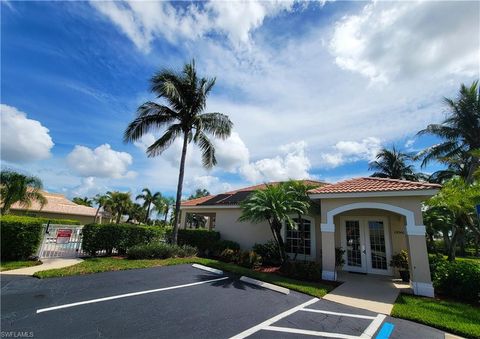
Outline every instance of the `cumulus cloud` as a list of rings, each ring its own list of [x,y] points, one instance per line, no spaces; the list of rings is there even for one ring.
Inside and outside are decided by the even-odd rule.
[[[113,150],[109,144],[103,144],[94,149],[89,148],[84,146],[76,145],[72,151],[67,157],[67,163],[71,170],[77,174],[84,177],[117,178],[134,177],[136,172],[128,171],[128,166],[132,164],[132,156],[128,153]]]
[[[281,146],[280,149],[281,154],[273,158],[265,158],[245,165],[240,168],[241,175],[248,181],[253,183],[273,181],[278,181],[292,179],[305,179],[310,178],[310,174],[308,172],[311,166],[310,162],[305,153],[306,143],[302,141],[298,142],[292,143]]]
[[[51,155],[50,151],[54,144],[47,128],[42,125],[39,121],[27,118],[26,113],[19,111],[17,108],[0,103],[1,121],[1,158],[6,161],[18,163],[30,162],[49,158]]]
[[[424,73],[432,74],[436,77],[445,74],[462,73],[471,75],[478,74],[478,57],[479,41],[472,38],[472,27],[478,27],[480,6],[478,2],[430,1],[409,2],[376,2],[366,5],[359,14],[346,16],[336,24],[333,36],[330,41],[330,49],[340,67],[359,73],[375,81],[387,82],[397,77],[401,78],[414,77]]]
[[[368,137],[359,142],[355,141],[338,141],[333,147],[334,151],[321,154],[321,159],[323,167],[332,168],[345,164],[361,160],[365,160],[369,161],[373,160],[378,152],[381,148],[381,143],[380,139],[373,137]]]
[[[248,163],[249,159],[249,151],[245,144],[237,132],[232,132],[230,137],[226,140],[216,139],[213,141],[215,146],[215,152],[217,160],[217,165],[218,167],[230,172],[235,172],[238,167]]]
[[[201,176],[196,176],[191,180],[187,181],[185,185],[188,191],[194,192],[194,190],[199,189],[207,189],[211,194],[215,194],[232,190],[232,185],[226,182],[221,181],[219,177],[208,175],[199,175]]]
[[[92,197],[99,193],[103,194],[109,190],[108,187],[103,184],[99,183],[97,179],[93,177],[85,177],[87,178],[82,178],[81,183],[77,186],[73,187],[73,188],[66,191],[67,194],[72,197]]]
[[[247,44],[250,39],[250,33],[261,25],[266,17],[276,15],[282,11],[292,9],[293,1],[242,1],[234,2],[212,1],[204,3],[191,3],[186,7],[173,4],[165,1],[153,2],[141,2],[132,0],[123,2],[109,1],[90,1],[91,5],[102,14],[111,20],[135,44],[137,48],[145,52],[150,52],[152,40],[157,37],[162,37],[172,42],[182,39],[194,40],[213,32],[224,34],[234,46]]]

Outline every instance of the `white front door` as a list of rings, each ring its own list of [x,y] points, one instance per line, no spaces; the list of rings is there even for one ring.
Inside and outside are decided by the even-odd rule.
[[[391,269],[388,264],[391,258],[391,251],[388,222],[386,218],[380,217],[341,217],[341,241],[342,247],[345,251],[344,256],[344,262],[343,270],[355,272],[382,274],[391,274]]]

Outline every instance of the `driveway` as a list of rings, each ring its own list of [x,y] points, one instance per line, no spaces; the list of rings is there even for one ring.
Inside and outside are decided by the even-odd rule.
[[[444,338],[444,333],[422,325],[343,305],[294,292],[285,295],[241,282],[236,279],[196,269],[189,265],[167,267],[103,273],[72,277],[45,279],[15,276],[2,276],[1,321],[3,337],[14,334],[39,338],[196,338],[269,338],[294,338],[329,337],[352,338],[356,337],[403,338]]]

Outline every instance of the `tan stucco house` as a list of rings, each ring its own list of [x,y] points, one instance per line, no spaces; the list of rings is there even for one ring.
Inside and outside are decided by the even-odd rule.
[[[65,197],[64,195],[55,193],[42,192],[42,195],[46,198],[47,202],[43,207],[37,202],[33,201],[30,207],[28,208],[19,204],[18,202],[12,205],[10,209],[10,213],[16,215],[24,215],[47,218],[58,219],[70,219],[77,220],[82,224],[86,224],[94,222],[97,208],[95,208],[76,204]],[[103,215],[103,212],[99,212],[96,221],[101,223]]]
[[[309,196],[317,207],[317,212],[304,216],[305,237],[306,241],[304,249],[308,260],[316,261],[322,263],[322,278],[326,280],[337,280],[337,269],[353,272],[372,274],[393,275],[393,271],[389,264],[392,255],[406,249],[409,254],[411,287],[416,295],[433,296],[434,292],[431,281],[425,235],[425,229],[422,218],[422,201],[436,194],[441,185],[390,179],[365,177],[352,179],[333,184],[315,181],[305,181],[318,187],[309,191]],[[207,221],[206,226],[221,233],[222,238],[238,242],[243,249],[249,249],[256,243],[264,243],[272,239],[268,224],[254,224],[237,221],[241,214],[240,203],[252,192],[257,189],[262,189],[266,185],[258,185],[238,190],[182,202],[181,209],[180,227],[186,227],[187,213],[203,215]],[[299,239],[299,231],[285,229],[284,236],[288,253],[294,253]],[[341,248],[345,251],[343,267],[335,268],[335,248]]]

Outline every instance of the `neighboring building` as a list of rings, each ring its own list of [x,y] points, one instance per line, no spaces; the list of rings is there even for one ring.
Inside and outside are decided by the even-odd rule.
[[[96,208],[76,204],[68,199],[63,195],[54,193],[42,192],[43,196],[47,199],[47,203],[42,207],[38,202],[33,201],[31,206],[28,209],[18,203],[13,204],[10,209],[10,214],[20,215],[24,215],[47,218],[58,219],[72,219],[80,221],[81,224],[86,224],[94,222],[96,212]],[[100,211],[97,217],[97,222],[101,223],[103,215]]]
[[[299,247],[301,253],[305,252],[307,259],[322,263],[322,278],[326,280],[336,280],[335,248],[345,249],[343,270],[349,271],[387,275],[394,275],[389,263],[392,255],[406,249],[409,254],[411,286],[415,294],[429,296],[433,295],[422,214],[422,201],[432,196],[438,192],[440,185],[391,179],[366,177],[352,179],[333,184],[308,181],[319,186],[311,190],[309,195],[319,211],[303,217],[306,243],[303,247],[299,242],[299,230],[284,230],[283,234],[288,252],[293,253]],[[265,188],[264,184],[238,190],[182,202],[181,209],[181,227],[185,227],[186,213],[193,213],[209,217],[210,227],[221,233],[222,238],[238,242],[243,249],[249,249],[256,243],[264,243],[272,239],[270,228],[267,223],[255,224],[237,221],[241,214],[240,202],[255,190]]]

